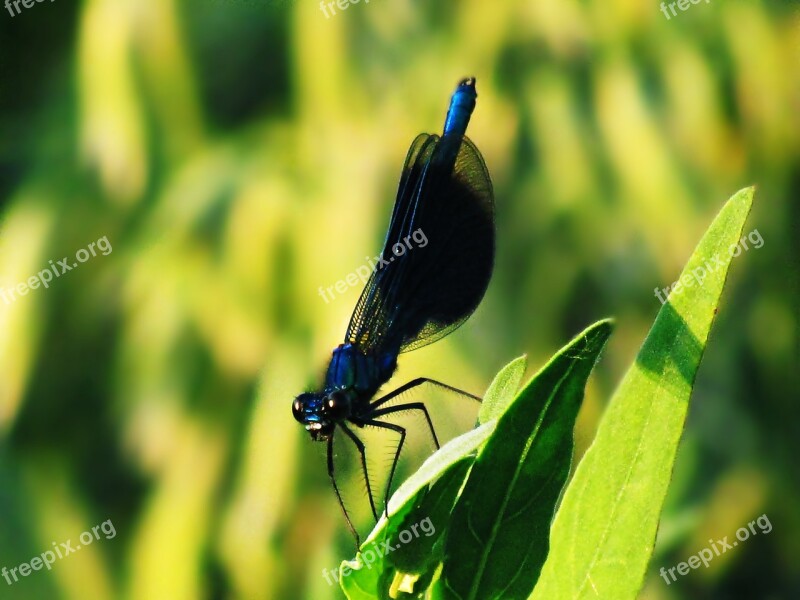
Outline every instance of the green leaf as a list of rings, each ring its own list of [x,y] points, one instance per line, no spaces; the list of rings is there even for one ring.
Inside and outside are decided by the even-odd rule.
[[[399,531],[399,526],[408,512],[421,503],[428,491],[429,485],[439,478],[445,477],[452,470],[459,470],[461,462],[485,442],[494,430],[496,422],[492,421],[450,441],[425,461],[418,471],[401,485],[389,501],[390,520],[382,515],[353,561],[344,561],[340,567],[340,584],[347,597],[351,600],[362,600],[366,598],[380,598],[379,590],[384,589],[385,580],[382,574],[392,570],[386,568],[384,556],[380,554],[375,561],[364,560],[365,550],[372,549],[376,554],[388,537]]]
[[[484,424],[493,419],[499,418],[514,398],[516,393],[519,388],[527,366],[527,357],[523,355],[514,360],[503,368],[494,379],[483,398],[478,419],[479,424]]]
[[[680,280],[691,282],[693,274],[705,278],[702,284],[685,285],[681,292],[673,292],[661,310],[635,362],[630,368],[612,399],[599,427],[596,438],[579,465],[567,490],[551,531],[551,552],[532,598],[542,600],[592,598],[634,599],[639,592],[653,548],[659,518],[683,428],[691,390],[715,315],[731,261],[731,250],[739,240],[752,203],[754,188],[739,191],[728,201],[707,231],[684,270]]]
[[[389,500],[389,522],[383,514],[353,561],[344,561],[340,566],[340,584],[347,597],[351,600],[381,597],[387,575],[393,578],[395,571],[388,566],[382,554],[372,561],[372,554],[364,561],[364,553],[371,548],[374,552],[390,537],[399,533],[405,517],[414,507],[422,504],[428,493],[429,486],[436,480],[435,489],[440,480],[445,480],[444,487],[437,487],[442,492],[449,489],[455,484],[447,482],[448,476],[454,477],[461,473],[458,490],[463,482],[464,464],[472,465],[472,455],[491,435],[498,421],[491,420],[447,443],[425,461],[418,471],[402,484]],[[524,373],[525,358],[521,357],[504,367],[489,387],[487,397],[493,398],[496,406],[508,406],[508,396],[513,395],[513,379],[520,370]],[[446,526],[437,524],[436,537],[438,541]]]
[[[434,547],[444,536],[456,498],[462,487],[466,476],[474,461],[474,457],[468,456],[456,463],[441,476],[413,509],[407,513],[389,539],[393,551],[387,555],[387,562],[397,571],[412,574],[421,574],[440,562],[441,557]]]
[[[342,589],[349,600],[370,600],[386,597],[379,591],[388,588],[387,577],[391,579],[393,571],[386,565],[385,543],[403,521],[405,516],[421,503],[428,492],[428,486],[424,485],[415,492],[407,503],[400,507],[389,523],[383,516],[368,538],[362,545],[354,560],[342,562],[339,569],[339,581]]]
[[[422,489],[430,484],[461,459],[475,452],[492,434],[497,420],[480,421],[480,426],[449,441],[427,459],[416,473],[402,484],[391,497],[388,504],[388,513],[393,516]],[[505,366],[498,374],[488,388],[486,396],[493,405],[492,414],[499,417],[502,410],[507,407],[513,394],[514,380],[519,373],[519,379],[524,373],[527,358],[523,355]],[[368,538],[367,542],[382,531],[385,525],[385,517],[382,516]]]
[[[394,515],[414,497],[420,489],[428,485],[463,458],[477,450],[492,434],[496,425],[496,421],[492,421],[452,440],[444,445],[424,462],[418,471],[402,484],[392,496],[389,501],[389,514]],[[379,529],[386,517],[382,517],[375,529]]]
[[[565,347],[532,379],[501,416],[494,433],[478,456],[453,511],[446,535],[442,576],[436,592],[442,597],[476,600],[528,598],[547,555],[549,528],[558,499],[568,476],[573,452],[573,430],[587,379],[612,329],[610,321],[600,321],[586,330]]]
[[[405,504],[388,523],[384,520],[380,531],[365,542],[354,561],[345,561],[341,564],[339,574],[342,588],[350,600],[360,600],[364,598],[399,598],[394,589],[390,597],[390,590],[401,576],[412,575],[419,579],[417,586],[424,590],[428,586],[441,559],[441,545],[434,547],[442,538],[449,521],[449,514],[466,475],[474,460],[473,456],[467,456],[450,467],[430,488],[426,486],[417,492],[412,501]]]
[[[364,568],[363,562],[356,561],[344,561],[339,570],[340,585],[346,597],[350,600],[374,600],[379,597],[376,594],[375,590],[379,589],[380,585],[382,570],[382,560],[379,560],[378,564],[371,564],[368,568]]]

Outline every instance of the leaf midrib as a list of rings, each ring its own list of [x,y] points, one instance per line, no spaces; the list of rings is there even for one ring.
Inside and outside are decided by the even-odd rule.
[[[513,489],[521,471],[521,466],[530,450],[531,446],[538,436],[539,429],[552,404],[554,398],[561,388],[564,381],[573,370],[577,362],[572,362],[569,367],[553,389],[547,400],[534,429],[533,435],[529,436],[522,454],[515,469],[508,491],[504,496],[500,509],[494,522],[488,539],[482,550],[468,598],[468,600],[475,600],[478,587],[488,561],[489,551],[495,540]],[[467,516],[469,522],[470,515]]]

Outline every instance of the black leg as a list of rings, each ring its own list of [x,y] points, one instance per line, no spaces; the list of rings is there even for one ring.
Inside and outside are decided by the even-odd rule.
[[[333,434],[328,438],[327,451],[327,463],[328,473],[330,478],[339,503],[345,517],[348,527],[355,538],[357,547],[360,548],[360,539],[358,533],[353,525],[345,506],[334,476],[333,445]]]
[[[365,447],[362,441],[342,422],[338,423],[344,431],[356,446],[359,452],[361,460],[362,468],[366,484],[369,500],[374,518],[378,522],[378,515],[374,501],[366,462]]]
[[[427,383],[470,398],[481,403],[481,398],[459,389],[429,378],[417,378],[401,386],[370,404],[369,410],[355,423],[359,425],[370,425],[381,428],[388,429],[398,432],[401,436],[393,461],[384,496],[384,514],[388,515],[388,500],[393,478],[406,434],[405,428],[395,424],[374,420],[378,417],[407,410],[421,410],[425,416],[433,440],[437,449],[440,447],[437,436],[427,409],[421,401],[383,408],[378,408],[405,392],[416,387]]]
[[[388,518],[388,502],[392,481],[406,435],[406,429],[401,426],[391,423],[374,420],[368,420],[363,424],[394,431],[400,434],[400,438],[390,472],[384,495],[384,515]]]
[[[479,397],[459,389],[429,378],[417,378],[403,385],[372,403],[370,407],[375,409],[401,394],[413,388],[426,383],[437,386],[481,402],[482,399]]]
[[[481,402],[481,398],[472,394],[440,382],[427,378],[417,378],[401,386],[370,404],[370,410],[364,417],[370,419],[383,415],[406,410],[419,410],[423,411],[436,448],[439,449],[440,445],[427,409],[423,402],[417,402],[400,405],[394,407],[377,410],[380,406],[395,398],[406,391],[427,383],[459,394]]]
[[[368,418],[373,419],[382,416],[407,410],[418,410],[422,411],[425,417],[437,451],[440,447],[440,445],[433,424],[426,407],[423,402],[412,402],[414,403],[403,404],[376,410],[368,414]]]

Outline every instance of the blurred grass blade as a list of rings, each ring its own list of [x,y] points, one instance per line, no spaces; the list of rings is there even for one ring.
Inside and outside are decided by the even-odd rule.
[[[527,385],[499,419],[495,432],[477,458],[455,507],[446,534],[443,571],[438,592],[442,597],[475,600],[526,598],[532,590],[547,555],[549,528],[557,501],[568,476],[573,450],[573,430],[587,379],[612,329],[610,321],[604,320],[591,326],[560,351]]]
[[[754,188],[746,188],[732,197],[714,220],[683,271],[681,280],[707,272],[703,285],[687,285],[679,294],[673,293],[661,310],[635,362],[628,371],[603,417],[595,440],[578,467],[555,519],[551,534],[551,552],[532,598],[539,600],[593,598],[634,599],[639,592],[653,548],[659,517],[682,431],[690,394],[730,265],[732,250],[739,240],[752,203]]]
[[[527,365],[527,357],[523,355],[514,360],[503,368],[494,379],[483,398],[478,419],[479,424],[484,424],[493,419],[499,418],[514,398],[523,378]]]

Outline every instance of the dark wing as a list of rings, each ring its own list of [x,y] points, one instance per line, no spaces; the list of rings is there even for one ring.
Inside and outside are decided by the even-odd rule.
[[[368,352],[402,352],[429,344],[448,334],[464,322],[477,307],[488,285],[493,266],[495,237],[493,192],[489,175],[479,151],[468,138],[443,137],[422,134],[413,142],[406,160],[390,225],[381,256],[387,264],[374,270],[356,306],[347,331],[346,340]]]
[[[388,307],[385,301],[385,293],[381,293],[381,287],[390,283],[391,275],[399,266],[392,263],[387,267],[373,271],[354,309],[344,341],[356,344],[366,350],[373,350],[390,346],[386,343],[388,315]],[[397,239],[402,240],[405,227],[414,211],[424,170],[430,159],[440,137],[424,133],[417,136],[410,146],[404,165],[390,224],[380,257],[391,260],[386,254],[391,254],[391,248]]]

